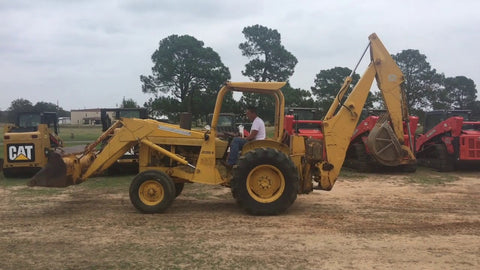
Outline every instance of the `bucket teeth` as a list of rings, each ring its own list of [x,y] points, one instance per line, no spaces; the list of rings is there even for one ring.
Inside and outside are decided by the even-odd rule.
[[[38,173],[34,175],[28,183],[28,186],[58,187],[65,187],[73,184],[72,178],[66,175],[67,171],[67,167],[60,154],[54,152],[50,152],[48,156],[48,162]]]

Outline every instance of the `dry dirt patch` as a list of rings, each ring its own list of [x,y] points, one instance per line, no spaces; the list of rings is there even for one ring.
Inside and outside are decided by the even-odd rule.
[[[382,175],[362,174],[340,178],[333,191],[315,191],[311,194],[299,196],[293,206],[283,215],[268,217],[248,216],[238,208],[227,188],[194,184],[188,185],[165,214],[147,215],[138,213],[128,199],[128,182],[111,188],[103,187],[92,188],[84,184],[64,189],[48,190],[41,188],[30,189],[23,186],[0,186],[0,269],[174,269],[183,268],[206,269],[457,269],[478,269],[480,265],[480,180],[477,173],[458,173],[458,180],[438,185],[409,184],[406,175],[386,174]]]

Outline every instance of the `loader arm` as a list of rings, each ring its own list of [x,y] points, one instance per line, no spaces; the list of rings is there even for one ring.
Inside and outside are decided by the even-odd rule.
[[[122,118],[113,125],[107,130],[93,143],[87,146],[82,153],[72,154],[61,157],[55,153],[50,154],[54,155],[44,168],[33,177],[29,183],[30,186],[47,186],[62,187],[83,182],[88,178],[95,174],[101,173],[109,167],[130,149],[137,144],[143,144],[164,155],[184,165],[194,166],[188,163],[185,158],[171,152],[155,144],[151,140],[162,138],[170,138],[174,137],[189,140],[204,140],[204,133],[181,129],[177,126],[163,123],[148,119]],[[99,150],[96,148],[105,141],[107,143]]]
[[[403,129],[403,121],[408,114],[406,104],[405,96],[401,87],[404,80],[402,72],[376,35],[376,34],[369,35],[370,56],[371,60],[366,71],[346,99],[342,105],[340,102],[347,91],[352,79],[348,76],[326,115],[323,123],[323,127],[325,150],[325,159],[316,165],[320,172],[320,179],[319,188],[326,190],[332,189],[345,159],[346,152],[350,143],[351,138],[356,127],[362,110],[364,106],[372,84],[374,79],[376,79],[384,101],[392,128],[392,139],[396,146],[400,144],[404,141]],[[410,148],[400,145],[401,158],[395,157],[396,159],[405,160],[416,160]]]

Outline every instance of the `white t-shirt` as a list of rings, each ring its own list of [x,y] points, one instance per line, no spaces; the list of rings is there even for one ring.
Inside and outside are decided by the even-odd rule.
[[[260,118],[257,116],[252,123],[251,130],[251,131],[255,130],[259,131],[258,132],[254,140],[261,140],[265,139],[266,136],[265,129],[264,121]]]

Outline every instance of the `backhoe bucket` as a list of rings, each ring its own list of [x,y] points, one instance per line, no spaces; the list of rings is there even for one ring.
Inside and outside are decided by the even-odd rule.
[[[393,130],[389,123],[388,117],[380,117],[375,126],[370,132],[367,141],[367,146],[369,150],[376,160],[380,163],[387,166],[394,166],[401,165],[404,155],[405,157],[404,151]]]
[[[59,187],[66,187],[74,184],[72,178],[67,176],[67,168],[66,164],[62,158],[60,154],[54,152],[50,152],[48,156],[48,162],[38,173],[34,175],[28,183],[28,186]]]

